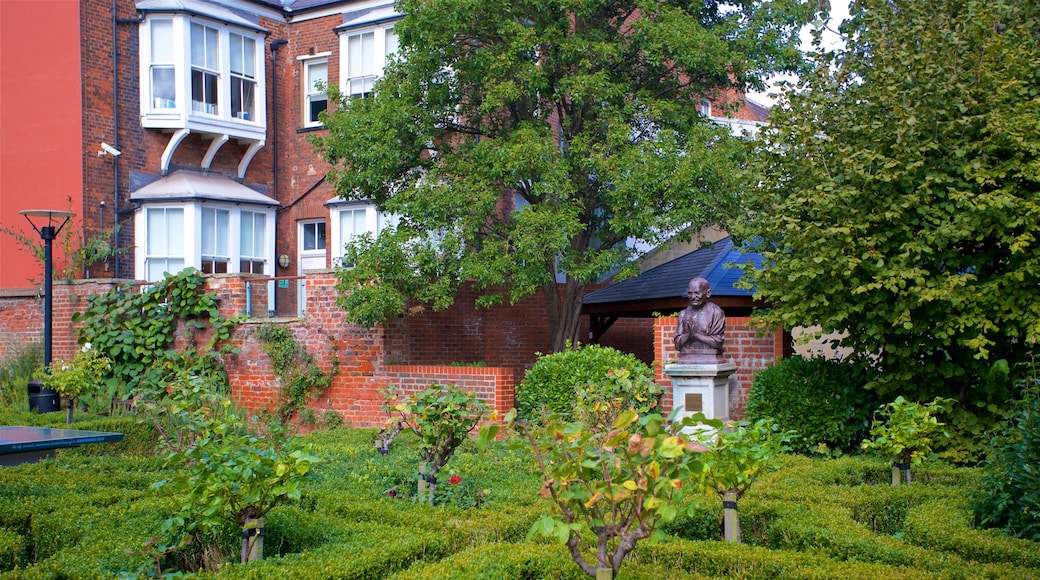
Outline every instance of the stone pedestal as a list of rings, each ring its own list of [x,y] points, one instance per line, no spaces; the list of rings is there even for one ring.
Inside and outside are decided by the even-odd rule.
[[[712,364],[669,364],[664,366],[664,372],[671,378],[673,408],[683,407],[675,420],[679,420],[698,412],[703,413],[706,418],[727,421],[729,405],[729,378],[736,370],[736,365],[731,362]]]

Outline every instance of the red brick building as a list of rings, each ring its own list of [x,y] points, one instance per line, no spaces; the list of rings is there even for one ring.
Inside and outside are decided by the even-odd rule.
[[[367,94],[397,42],[393,24],[400,19],[391,0],[3,0],[0,9],[0,227],[36,237],[18,211],[29,209],[69,209],[77,215],[67,232],[71,248],[98,237],[116,254],[84,268],[64,259],[62,243],[55,244],[60,277],[153,281],[187,266],[211,273],[260,277],[253,313],[293,316],[305,311],[304,271],[332,268],[350,236],[380,230],[384,219],[371,204],[340,201],[325,178],[329,168],[315,152],[308,138],[323,131],[317,114],[331,105],[318,87],[333,84],[349,95]],[[407,344],[405,365],[479,361],[521,373],[548,344],[540,303],[533,299],[512,308],[476,312],[464,298],[448,312],[401,319],[386,326],[389,344]],[[0,234],[0,355],[38,334],[39,263],[10,236]],[[649,322],[621,322],[601,340],[652,359],[653,337]],[[764,119],[766,111],[750,102],[725,121],[751,129]],[[55,331],[71,326],[56,308]],[[711,102],[703,102],[703,113],[712,117]]]

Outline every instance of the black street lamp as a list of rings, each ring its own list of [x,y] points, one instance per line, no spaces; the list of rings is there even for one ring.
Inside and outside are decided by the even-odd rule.
[[[40,236],[45,243],[44,294],[44,365],[49,366],[52,361],[52,270],[53,266],[52,255],[52,243],[62,229],[75,214],[71,212],[55,210],[22,210],[21,213]],[[32,218],[46,219],[46,225],[37,226]],[[54,226],[54,220],[62,220],[60,225]]]

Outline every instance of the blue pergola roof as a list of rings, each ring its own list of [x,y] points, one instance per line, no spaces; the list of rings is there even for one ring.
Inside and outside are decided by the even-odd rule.
[[[713,298],[726,297],[738,297],[750,300],[753,291],[735,286],[743,275],[740,265],[750,263],[759,266],[762,261],[761,255],[753,252],[743,252],[735,247],[731,238],[727,237],[714,243],[712,247],[699,249],[651,269],[635,277],[617,283],[586,295],[583,299],[583,304],[588,305],[679,298],[684,301],[689,280],[699,275],[709,281]]]

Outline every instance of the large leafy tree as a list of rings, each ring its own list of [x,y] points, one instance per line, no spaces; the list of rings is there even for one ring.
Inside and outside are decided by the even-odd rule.
[[[770,74],[798,68],[805,60],[797,48],[797,27],[813,15],[807,0],[714,2],[612,0],[400,0],[397,10],[407,15],[396,26],[401,48],[371,97],[344,102],[325,119],[328,135],[314,140],[334,169],[328,176],[343,198],[373,200],[379,210],[398,217],[397,225],[351,244],[347,259],[355,268],[341,271],[340,302],[356,322],[375,324],[414,305],[451,306],[461,284],[470,283],[482,291],[477,305],[488,306],[541,293],[545,296],[554,351],[576,338],[584,285],[629,262],[640,250],[707,225],[724,225],[737,206],[739,187],[733,170],[743,157],[733,139],[697,113],[702,98],[761,84]]]
[[[748,222],[740,230],[765,254],[767,267],[752,275],[760,298],[774,305],[767,318],[786,327],[819,325],[824,332],[845,332],[839,343],[871,357],[885,370],[877,386],[882,392],[904,394],[923,400],[938,395],[959,397],[961,404],[1004,403],[1007,366],[1027,356],[1040,333],[1040,86],[1040,3],[1034,0],[855,0],[843,31],[848,45],[835,52],[819,51],[816,71],[803,79],[803,90],[791,96],[789,110],[775,117]]]

